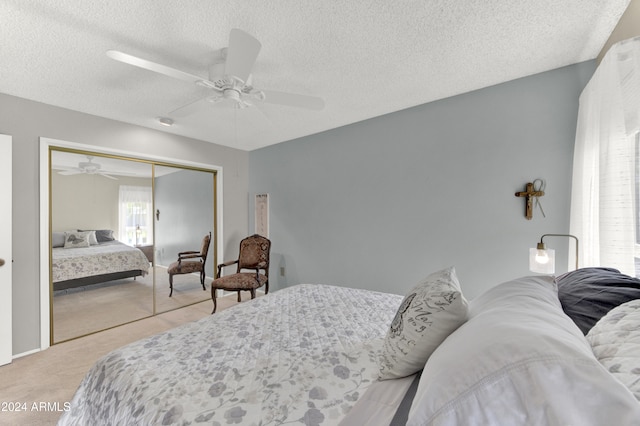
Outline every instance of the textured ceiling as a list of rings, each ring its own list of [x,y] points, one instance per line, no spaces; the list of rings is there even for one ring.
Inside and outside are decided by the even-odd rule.
[[[487,86],[595,58],[627,6],[630,0],[537,0],[533,1],[491,0],[427,0],[411,1],[187,0],[179,1],[135,0],[1,0],[0,5],[0,92],[78,111],[153,128],[240,149],[250,150],[330,129]],[[255,36],[263,45],[253,69],[254,87],[323,97],[326,108],[316,111],[264,104],[244,109],[212,107],[178,120],[169,129],[159,125],[156,118],[208,94],[207,89],[115,61],[104,55],[111,48],[206,78],[218,50],[227,46],[231,28],[239,28]]]

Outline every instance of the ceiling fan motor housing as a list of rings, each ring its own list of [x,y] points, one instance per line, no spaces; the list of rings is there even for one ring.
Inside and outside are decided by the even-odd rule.
[[[95,173],[99,170],[101,166],[99,164],[91,162],[80,162],[78,167],[87,173]]]

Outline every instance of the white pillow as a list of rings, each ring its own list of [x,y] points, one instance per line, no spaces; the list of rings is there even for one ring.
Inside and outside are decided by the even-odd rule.
[[[98,245],[98,243],[95,230],[91,230],[93,231],[88,231],[89,233],[89,241],[90,245]]]
[[[498,285],[469,303],[470,319],[438,346],[425,366],[409,415],[408,425],[529,425],[593,425],[608,424],[625,425],[636,424],[640,416],[640,405],[629,391],[600,365],[581,331],[562,310],[557,295],[557,289],[552,277],[538,276],[523,278]]]
[[[587,335],[587,339],[591,345],[595,356],[608,371],[624,384],[640,402],[640,298],[625,303],[611,310],[594,325]]]
[[[454,268],[450,267],[430,275],[411,290],[405,297],[399,308],[386,336],[379,362],[380,366],[379,378],[382,380],[400,378],[413,374],[422,369],[431,354],[445,338],[466,321],[468,313],[468,304],[461,291]]]
[[[73,248],[90,247],[90,235],[91,231],[84,231],[82,232],[65,232],[65,237],[64,248]]]

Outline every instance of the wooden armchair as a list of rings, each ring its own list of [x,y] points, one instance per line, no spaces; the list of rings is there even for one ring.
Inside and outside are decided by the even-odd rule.
[[[269,270],[270,240],[257,234],[255,234],[244,239],[240,242],[240,246],[238,260],[230,261],[218,265],[217,275],[211,284],[211,293],[214,306],[212,314],[216,312],[217,302],[216,290],[237,291],[238,295],[238,302],[241,301],[240,291],[249,291],[252,299],[255,298],[255,290],[265,285],[265,294],[267,294],[269,289],[269,279],[268,281]],[[222,276],[222,268],[237,264],[236,273],[230,275]],[[253,272],[245,272],[250,269]],[[263,273],[259,273],[262,269]]]
[[[171,297],[173,292],[173,276],[179,274],[189,274],[199,272],[200,274],[200,281],[203,288],[206,292],[205,282],[205,264],[211,240],[211,232],[203,238],[201,249],[200,251],[186,251],[178,253],[178,260],[172,263],[167,270],[169,275],[170,291],[169,297]],[[199,259],[197,260],[185,260],[187,259]]]

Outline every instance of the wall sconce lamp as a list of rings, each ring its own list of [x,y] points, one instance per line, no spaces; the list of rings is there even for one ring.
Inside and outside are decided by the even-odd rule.
[[[578,238],[569,234],[544,234],[541,238],[536,248],[530,248],[529,253],[529,269],[533,272],[547,274],[553,274],[555,271],[555,251],[552,249],[547,249],[543,241],[544,237],[566,237],[573,238],[576,244],[575,249],[576,263],[575,268],[578,269],[579,249],[579,245]]]

